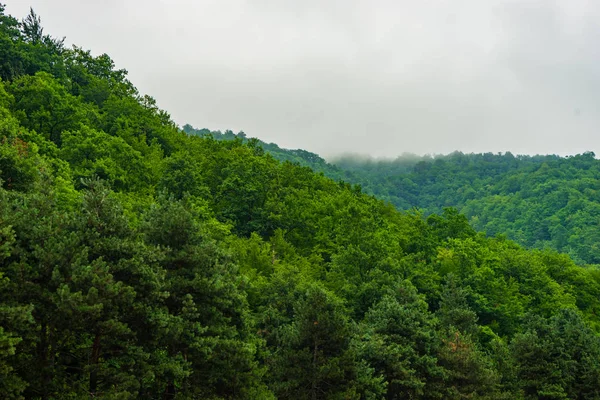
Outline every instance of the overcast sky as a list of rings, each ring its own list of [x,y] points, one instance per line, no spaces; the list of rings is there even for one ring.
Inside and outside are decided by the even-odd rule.
[[[181,127],[186,122],[198,128],[239,131],[286,148],[301,148],[327,156],[348,152],[390,157],[406,152],[427,153],[506,151],[522,154],[553,153],[564,155],[590,151],[600,154],[600,0],[512,1],[458,0],[446,1],[410,0],[8,0],[7,13],[22,19],[31,5],[41,17],[46,34],[68,38],[65,42],[111,56],[118,67],[129,70],[129,78],[141,92],[153,96]]]

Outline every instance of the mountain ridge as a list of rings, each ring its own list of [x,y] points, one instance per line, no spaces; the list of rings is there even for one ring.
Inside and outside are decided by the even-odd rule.
[[[592,151],[573,156],[543,155],[514,155],[510,153],[476,153],[466,154],[457,151],[447,155],[425,156],[407,155],[388,160],[350,157],[341,157],[328,162],[316,154],[301,150],[288,150],[258,140],[258,144],[278,160],[296,162],[332,178],[361,186],[362,190],[392,204],[400,210],[421,209],[426,215],[442,212],[445,207],[454,207],[466,215],[476,230],[485,232],[492,236],[503,235],[529,248],[552,248],[568,254],[580,264],[600,264],[600,249],[596,243],[600,238],[596,233],[595,224],[600,224],[600,214],[597,205],[600,200],[600,162]],[[189,134],[211,135],[218,140],[248,140],[243,133],[237,135],[230,131],[225,134],[204,130],[200,133],[187,124],[184,130]]]

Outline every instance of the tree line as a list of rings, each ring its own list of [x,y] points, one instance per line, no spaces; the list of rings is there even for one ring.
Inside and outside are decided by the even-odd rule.
[[[592,152],[571,156],[541,155],[533,156],[496,153],[468,154],[456,152],[447,155],[423,156],[404,154],[393,160],[383,160],[354,156],[340,156],[328,162],[317,155],[306,151],[281,149],[277,145],[256,141],[267,152],[280,161],[291,161],[310,168],[333,179],[360,185],[363,191],[390,203],[400,210],[418,209],[426,215],[442,212],[445,207],[456,208],[468,217],[472,226],[490,236],[504,235],[525,247],[539,249],[553,249],[567,254],[579,264],[600,264],[600,239],[597,228],[600,216],[600,162]],[[182,128],[190,135],[211,136],[217,140],[235,140],[250,141],[243,132],[237,133],[194,129],[190,124]]]

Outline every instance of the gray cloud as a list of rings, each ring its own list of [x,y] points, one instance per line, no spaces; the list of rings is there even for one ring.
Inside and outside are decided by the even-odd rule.
[[[600,135],[595,135],[600,119],[600,2],[579,0],[559,1],[455,0],[451,1],[333,0],[251,0],[148,0],[106,1],[64,0],[20,0],[7,5],[7,12],[22,18],[30,5],[41,15],[46,31],[97,53],[107,52],[120,67],[128,69],[133,83],[171,113],[177,123],[217,129],[244,130],[247,134],[285,147],[304,148],[327,156],[344,152],[367,153],[376,156],[395,156],[403,152],[444,153],[455,151],[511,151],[515,153],[547,153],[570,154],[591,150],[600,153]]]

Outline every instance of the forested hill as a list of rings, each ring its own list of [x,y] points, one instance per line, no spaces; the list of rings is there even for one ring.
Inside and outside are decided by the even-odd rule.
[[[567,256],[548,250],[532,252],[505,238],[490,238],[476,232],[465,217],[450,209],[430,216],[401,212],[351,185],[337,182],[294,163],[277,161],[254,141],[223,141],[183,133],[150,97],[141,94],[107,55],[96,56],[80,48],[66,48],[62,41],[47,35],[34,12],[20,21],[5,14],[0,4],[0,394],[3,399],[496,399],[600,399],[600,272],[578,266]]]
[[[341,180],[358,181],[359,178],[347,170],[343,170],[325,160],[317,154],[301,149],[290,149],[280,148],[276,143],[267,143],[256,138],[248,138],[244,132],[235,133],[229,129],[224,132],[218,131],[212,131],[208,129],[197,129],[187,123],[182,129],[187,134],[202,137],[211,137],[218,141],[227,140],[238,140],[244,143],[250,143],[262,147],[265,151],[276,159],[283,162],[287,161],[311,168],[315,172],[321,173],[335,180]]]
[[[445,207],[455,207],[468,217],[473,227],[492,236],[502,234],[530,248],[552,248],[568,254],[579,263],[600,264],[600,162],[592,152],[568,157],[548,156],[514,156],[510,153],[500,154],[463,154],[458,152],[446,156],[424,157],[414,163],[401,157],[394,161],[364,161],[348,158],[336,160],[336,165],[350,172],[351,182],[360,183],[365,191],[391,202],[400,209],[419,208],[426,213],[439,212]]]
[[[442,212],[445,207],[455,207],[468,218],[474,228],[491,236],[504,235],[520,244],[530,248],[550,248],[569,254],[578,264],[600,264],[600,162],[592,152],[563,158],[555,155],[531,156],[504,154],[465,154],[457,152],[448,155],[428,156],[404,155],[394,160],[379,160],[356,157],[340,157],[329,163],[317,155],[306,151],[280,149],[277,145],[257,142],[276,159],[297,162],[333,179],[361,185],[363,191],[393,204],[400,210],[420,209],[425,215]],[[188,125],[183,129],[189,134],[210,135],[219,140],[246,139],[242,134],[225,133],[195,130]]]

